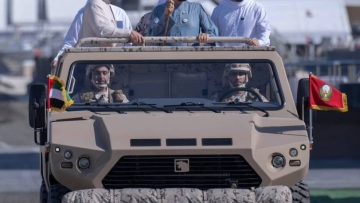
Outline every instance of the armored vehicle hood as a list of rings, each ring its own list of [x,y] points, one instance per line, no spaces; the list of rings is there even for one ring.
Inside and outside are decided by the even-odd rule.
[[[290,138],[298,137],[299,141],[307,137],[303,126],[300,120],[296,119],[269,117],[264,118],[255,113],[237,113],[233,112],[215,113],[210,112],[206,113],[201,113],[184,113],[162,114],[149,113],[113,114],[112,113],[93,115],[89,117],[89,113],[83,113],[84,117],[79,117],[79,113],[73,113],[75,117],[69,122],[72,113],[69,113],[64,120],[59,118],[52,125],[53,136],[52,141],[54,145],[81,146],[85,148],[92,148],[95,150],[119,150],[130,149],[133,147],[155,147],[198,146],[226,146],[232,148],[243,148],[256,147],[258,139],[261,139],[263,143],[271,144],[275,137],[283,137],[286,144],[286,138]],[[68,139],[61,135],[65,133],[78,135]],[[77,117],[80,120],[74,121]],[[52,117],[56,120],[56,115]],[[269,142],[264,141],[269,138]]]

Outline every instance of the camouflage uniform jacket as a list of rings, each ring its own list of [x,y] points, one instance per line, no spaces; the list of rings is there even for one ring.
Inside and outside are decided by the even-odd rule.
[[[91,102],[104,103],[126,103],[130,101],[126,98],[126,97],[121,90],[113,90],[109,88],[108,87],[108,91],[103,93],[101,92],[89,91],[85,91],[77,94],[72,97],[75,103],[86,103]]]
[[[248,102],[259,101],[259,100],[255,95],[250,92],[245,91],[241,91],[241,93],[235,93],[237,92],[230,93],[221,101],[218,102]],[[223,93],[227,91],[228,90],[223,90],[216,93],[212,96],[212,100],[214,101],[218,101],[219,97],[223,95]],[[268,102],[268,100],[261,94],[257,88],[249,88],[255,91],[261,98],[263,103],[264,102]]]

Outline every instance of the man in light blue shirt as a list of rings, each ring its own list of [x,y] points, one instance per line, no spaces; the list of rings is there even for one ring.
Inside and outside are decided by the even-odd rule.
[[[207,42],[209,37],[218,36],[218,32],[217,28],[210,18],[199,3],[190,2],[179,0],[170,0],[167,4],[158,5],[153,11],[149,31],[149,36],[164,36],[164,35],[168,36],[185,37],[183,36],[195,37],[199,37],[199,42],[203,43]],[[185,43],[172,43],[168,45],[184,46],[187,44]],[[167,30],[165,32],[168,15],[169,17],[169,22]]]
[[[270,46],[270,35],[271,31],[270,24],[268,20],[267,14],[263,6],[254,0],[223,0],[214,10],[211,17],[212,20],[218,28],[220,36],[243,37],[252,38],[247,45],[255,46]],[[221,43],[222,45],[227,46],[243,46],[247,44],[241,43]]]
[[[60,50],[57,55],[53,60],[51,64],[51,68],[54,68],[57,64],[58,59],[60,55],[64,52],[66,48],[74,47],[80,39],[81,29],[83,21],[84,8],[81,8],[76,15],[64,39],[64,44],[62,48]],[[125,29],[132,30],[131,22],[130,21],[127,15],[124,10],[116,6],[112,5],[110,5],[117,22],[117,27],[120,28]]]

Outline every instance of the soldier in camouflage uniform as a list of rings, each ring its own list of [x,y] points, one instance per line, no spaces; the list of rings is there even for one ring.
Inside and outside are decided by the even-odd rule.
[[[113,77],[115,74],[114,66],[110,64],[101,64],[99,65],[88,65],[86,72],[86,79],[90,81],[92,85],[91,89],[86,89],[79,93],[75,94],[72,98],[75,103],[89,103],[93,102],[100,103],[111,103],[115,102],[124,103],[130,102],[128,100],[121,90],[113,90],[108,87],[110,83],[110,77]]]
[[[248,63],[234,63],[230,64],[227,64],[225,70],[223,74],[223,80],[222,82],[224,90],[215,94],[211,99],[218,101],[220,96],[230,89],[237,88],[248,88],[247,84],[252,76],[251,68]],[[253,93],[243,90],[245,91],[235,91],[224,96],[221,102],[245,102],[260,101]],[[260,97],[263,102],[268,102],[268,100],[261,94],[257,88],[250,87],[250,89],[257,93]]]
[[[62,198],[62,203],[131,203],[292,203],[292,194],[289,188],[285,186],[269,186],[255,189],[211,189],[203,191],[198,189],[188,188],[179,188],[157,189],[140,188],[136,189],[131,188],[127,189],[105,190],[107,189],[93,189],[76,191],[68,193]]]

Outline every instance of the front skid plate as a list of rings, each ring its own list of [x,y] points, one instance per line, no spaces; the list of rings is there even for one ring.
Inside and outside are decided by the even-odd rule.
[[[292,195],[290,189],[285,186],[269,186],[250,190],[246,189],[211,189],[203,191],[198,189],[184,188],[151,189],[145,188],[113,189],[108,190],[106,189],[91,189],[75,191],[66,194],[62,199],[62,203],[85,203],[89,202],[94,203],[267,203],[271,202],[278,203],[292,203]]]

